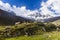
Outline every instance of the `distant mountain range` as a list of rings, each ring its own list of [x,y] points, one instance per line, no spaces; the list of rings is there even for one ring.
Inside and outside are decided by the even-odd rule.
[[[10,11],[12,12],[5,11],[0,9],[0,23],[10,24],[14,24],[16,22],[35,22],[33,21],[40,22],[52,22],[57,20],[60,19],[60,16],[54,17],[50,16],[52,17],[47,17],[51,15],[46,15],[48,16],[44,15],[42,17],[42,15],[38,13],[30,15],[28,16],[33,16],[31,17],[35,16],[35,18],[36,19],[27,17],[17,16],[14,12]]]

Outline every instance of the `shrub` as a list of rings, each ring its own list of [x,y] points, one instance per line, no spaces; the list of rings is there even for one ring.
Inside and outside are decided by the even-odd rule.
[[[47,23],[45,27],[46,31],[52,31],[56,30],[56,25],[55,25],[51,23]]]

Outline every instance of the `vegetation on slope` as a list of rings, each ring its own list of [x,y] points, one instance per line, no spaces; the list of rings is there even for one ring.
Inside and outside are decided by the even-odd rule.
[[[52,23],[58,26],[60,25],[60,19],[58,20],[52,22]]]
[[[60,32],[58,31],[54,31],[52,32],[45,32],[44,34],[31,36],[27,37],[29,36],[21,36],[10,38],[1,38],[0,40],[60,40]]]
[[[34,39],[32,38],[40,39],[41,36],[43,40],[44,40],[43,37],[44,39],[44,35],[47,31],[47,34],[49,32],[56,31],[60,31],[60,26],[57,26],[51,23],[46,23],[38,22],[40,23],[36,22],[32,23],[25,22],[21,24],[17,24],[10,26],[5,26],[1,25],[0,28],[0,39],[3,40],[2,38],[10,38],[14,39],[15,38],[17,37],[19,39],[18,40],[22,37],[23,38],[25,38],[26,35],[27,37],[26,36],[27,40],[29,38]],[[32,35],[37,35],[35,37],[31,38],[31,36],[34,36]],[[20,37],[17,36],[22,36]],[[13,38],[11,37],[15,37]],[[8,40],[9,40],[10,39],[8,39]],[[23,40],[24,39],[22,39],[22,40]],[[16,40],[17,40],[17,39],[16,39]]]

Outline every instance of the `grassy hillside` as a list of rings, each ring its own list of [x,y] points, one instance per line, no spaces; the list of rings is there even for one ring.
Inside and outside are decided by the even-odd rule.
[[[57,20],[53,22],[52,23],[58,26],[59,24],[60,26],[60,20]]]
[[[60,40],[60,26],[57,26],[51,23],[46,23],[38,22],[40,23],[36,22],[32,23],[25,22],[21,24],[9,25],[11,26],[0,25],[0,40]]]
[[[47,32],[42,35],[36,35],[27,37],[29,36],[22,36],[11,38],[7,38],[4,40],[60,40],[60,32],[56,31],[52,31],[54,32]]]

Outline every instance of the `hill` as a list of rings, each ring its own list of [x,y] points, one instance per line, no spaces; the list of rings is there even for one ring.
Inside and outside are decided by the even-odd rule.
[[[52,23],[58,26],[60,25],[60,19],[58,20],[52,22]]]
[[[4,24],[9,24],[7,25],[11,24],[15,24],[17,22],[28,22],[26,21],[30,22],[28,21],[33,21],[33,20],[25,18],[25,17],[18,16],[13,12],[8,12],[0,9],[0,25],[1,23]]]

